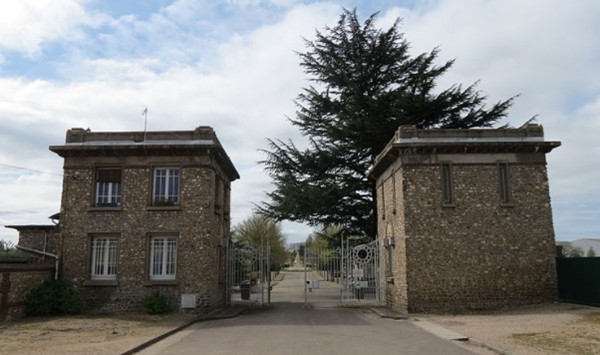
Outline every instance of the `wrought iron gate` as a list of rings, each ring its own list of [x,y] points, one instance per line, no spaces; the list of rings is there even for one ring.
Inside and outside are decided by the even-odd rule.
[[[270,251],[269,247],[257,248],[239,244],[231,243],[228,248],[227,267],[227,305],[232,306],[236,304],[250,305],[260,307],[265,307],[269,305],[270,301],[270,263],[269,261]]]
[[[304,262],[305,272],[305,305],[316,303],[336,305],[378,305],[384,302],[383,293],[380,286],[381,282],[379,266],[379,244],[374,242],[353,247],[346,240],[342,246],[334,249],[317,249],[305,248]]]

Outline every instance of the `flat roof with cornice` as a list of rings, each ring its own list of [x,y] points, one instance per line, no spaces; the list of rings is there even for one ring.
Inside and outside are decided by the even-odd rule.
[[[80,128],[74,128],[67,131],[65,145],[53,145],[48,148],[63,158],[87,156],[105,156],[109,155],[116,156],[141,155],[185,155],[210,154],[221,166],[232,181],[239,179],[239,174],[218,139],[213,129],[207,126],[202,126],[190,131],[156,131],[100,132],[93,132]]]
[[[402,154],[470,154],[493,153],[548,153],[562,144],[558,142],[545,141],[542,126],[535,124],[529,124],[520,128],[478,129],[419,129],[414,126],[400,126],[392,139],[380,154],[376,158],[373,166],[368,173],[369,177],[376,178],[382,173]]]

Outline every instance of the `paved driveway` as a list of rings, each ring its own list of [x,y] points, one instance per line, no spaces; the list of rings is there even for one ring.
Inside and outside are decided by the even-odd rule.
[[[272,354],[283,355],[342,354],[346,355],[355,354],[373,355],[378,354],[421,354],[472,355],[473,353],[450,342],[437,337],[405,321],[383,319],[365,310],[342,308],[302,308],[304,298],[291,295],[285,297],[278,297],[279,302],[274,302],[272,308],[252,311],[235,318],[198,323],[140,352],[144,355],[226,354],[237,355],[255,354],[266,355]],[[275,287],[280,293],[284,290],[299,290],[290,283],[297,282],[296,277],[304,277],[301,273],[285,275],[284,281]]]

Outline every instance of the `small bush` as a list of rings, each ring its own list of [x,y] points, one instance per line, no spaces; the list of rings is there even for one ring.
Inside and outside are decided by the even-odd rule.
[[[149,314],[161,314],[166,313],[170,311],[170,307],[167,298],[163,295],[158,292],[154,292],[144,298],[143,306],[145,311]]]
[[[70,282],[63,280],[48,280],[29,292],[26,296],[25,303],[25,315],[45,315],[74,314],[83,312],[83,304],[82,300]]]

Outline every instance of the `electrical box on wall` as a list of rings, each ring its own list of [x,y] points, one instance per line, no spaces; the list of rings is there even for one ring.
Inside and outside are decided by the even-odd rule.
[[[196,295],[194,294],[182,294],[181,299],[181,308],[190,308],[195,309],[196,307]]]

